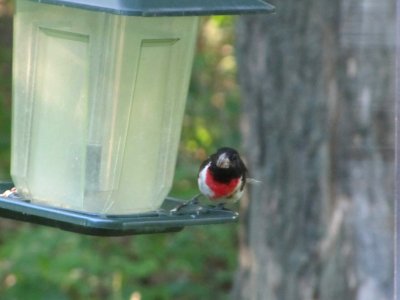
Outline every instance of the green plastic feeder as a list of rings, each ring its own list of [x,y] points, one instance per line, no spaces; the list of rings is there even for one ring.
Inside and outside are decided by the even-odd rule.
[[[34,222],[53,226],[58,221],[62,229],[82,227],[89,230],[72,230],[87,233],[100,224],[112,225],[91,233],[104,234],[109,231],[116,235],[146,232],[174,231],[190,223],[200,224],[198,215],[211,215],[213,210],[207,209],[184,222],[172,219],[183,217],[168,214],[168,224],[158,221],[165,218],[165,207],[173,204],[175,200],[165,200],[171,188],[195,45],[199,15],[267,13],[274,11],[272,6],[261,0],[197,1],[114,0],[104,1],[77,0],[69,1],[43,0],[17,0],[14,21],[13,104],[11,176],[21,198],[29,201],[12,201],[1,197],[0,216],[13,217],[11,211],[33,216]],[[146,226],[138,221],[138,216],[154,217]],[[238,215],[231,213],[223,222],[235,220]],[[74,218],[65,218],[65,213],[74,214]],[[8,214],[1,214],[5,205]],[[221,216],[218,211],[214,224]],[[139,227],[132,226],[136,221]]]

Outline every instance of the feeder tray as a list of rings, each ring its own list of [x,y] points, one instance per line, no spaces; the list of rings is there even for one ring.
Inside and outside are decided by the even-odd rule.
[[[227,209],[221,209],[210,206],[195,205],[175,212],[171,211],[183,202],[173,198],[167,198],[162,205],[161,209],[153,212],[127,215],[102,215],[64,209],[48,206],[30,203],[28,199],[9,197],[0,197],[0,217],[54,227],[64,230],[84,234],[102,236],[119,236],[141,234],[173,232],[177,232],[181,230],[186,226],[236,222],[239,218],[237,213]],[[15,186],[11,183],[0,183],[0,193]]]

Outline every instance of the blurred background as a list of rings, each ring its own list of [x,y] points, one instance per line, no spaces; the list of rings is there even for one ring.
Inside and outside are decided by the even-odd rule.
[[[89,237],[7,220],[0,220],[0,299],[162,299],[363,300],[390,300],[393,295],[394,148],[395,67],[395,1],[343,0],[271,1],[278,8],[275,15],[237,17],[215,16],[202,19],[198,40],[172,195],[182,198],[189,198],[197,193],[196,179],[199,163],[219,146],[230,145],[244,153],[252,177],[262,181],[262,185],[249,187],[248,194],[240,203],[241,224],[218,225],[189,228],[180,233],[116,238]],[[9,181],[11,102],[12,21],[13,0],[0,0],[0,180]]]

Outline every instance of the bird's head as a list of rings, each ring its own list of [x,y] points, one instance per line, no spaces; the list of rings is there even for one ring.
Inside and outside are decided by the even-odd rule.
[[[216,153],[211,156],[211,161],[217,168],[222,169],[229,170],[227,169],[241,170],[245,168],[243,163],[237,151],[234,149],[228,147],[224,147],[219,149],[218,149]]]

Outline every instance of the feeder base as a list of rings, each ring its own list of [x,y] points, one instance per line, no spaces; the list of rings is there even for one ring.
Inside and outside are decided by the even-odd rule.
[[[177,232],[181,230],[186,226],[215,224],[236,222],[239,218],[237,213],[227,209],[220,209],[217,207],[197,205],[185,210],[173,211],[176,207],[184,202],[173,198],[167,198],[164,202],[160,210],[146,213],[125,215],[102,215],[63,209],[59,208],[31,203],[27,199],[8,197],[0,197],[0,217],[23,221],[53,227],[72,232],[91,235],[102,236],[119,236],[141,234],[173,232]],[[0,194],[14,185],[11,183],[0,183]]]

